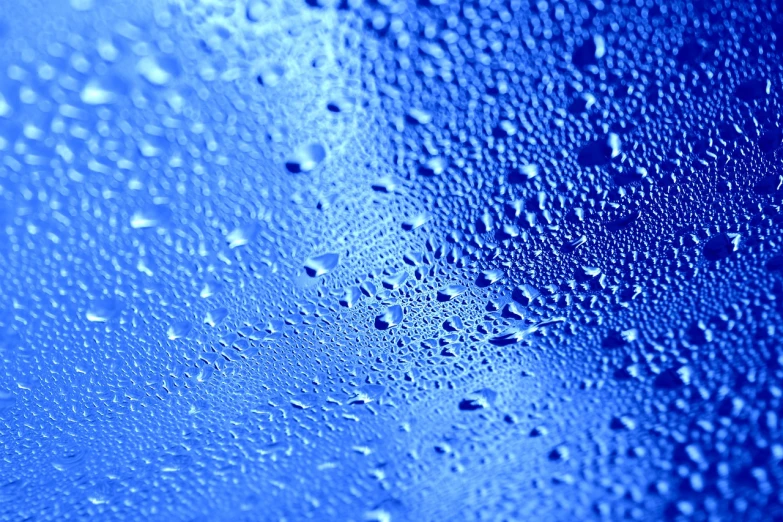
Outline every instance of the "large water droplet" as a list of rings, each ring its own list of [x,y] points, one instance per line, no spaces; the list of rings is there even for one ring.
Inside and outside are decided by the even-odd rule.
[[[307,259],[304,264],[306,272],[310,277],[320,277],[327,274],[336,268],[339,263],[339,254],[335,253],[328,253],[316,256]]]
[[[380,314],[375,319],[375,327],[379,330],[385,330],[399,325],[403,319],[403,311],[400,305],[395,304],[388,307]]]

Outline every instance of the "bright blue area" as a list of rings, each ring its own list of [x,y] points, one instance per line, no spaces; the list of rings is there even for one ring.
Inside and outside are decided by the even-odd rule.
[[[775,2],[474,2],[423,1],[245,2],[51,0],[4,1],[0,22],[0,520],[288,521],[615,520],[783,520],[781,409],[783,393],[783,223],[781,15]]]

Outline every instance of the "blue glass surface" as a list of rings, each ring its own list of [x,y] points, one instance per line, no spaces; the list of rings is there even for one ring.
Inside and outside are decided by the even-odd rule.
[[[0,24],[0,521],[362,521],[783,520],[781,405],[783,398],[783,159],[781,42],[783,23],[779,2],[708,1],[322,0],[2,0]]]

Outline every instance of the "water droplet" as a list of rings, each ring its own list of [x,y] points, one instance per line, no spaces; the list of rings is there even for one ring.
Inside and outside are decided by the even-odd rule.
[[[310,277],[320,277],[327,274],[336,268],[339,263],[339,254],[335,253],[328,253],[316,256],[307,259],[304,264],[306,272]]]
[[[208,312],[204,319],[204,323],[212,327],[214,327],[221,323],[228,315],[228,311],[225,307],[221,307],[215,309]]]
[[[226,237],[227,242],[230,249],[234,249],[248,244],[251,242],[258,231],[258,226],[254,223],[250,223],[243,226],[238,227],[231,231]]]
[[[491,269],[489,270],[485,270],[480,273],[476,280],[476,285],[483,288],[488,286],[501,280],[505,275],[502,269]]]
[[[90,305],[87,311],[86,316],[87,320],[91,322],[107,322],[118,316],[122,310],[122,306],[118,299],[114,297],[107,297],[94,300]]]
[[[490,389],[483,389],[472,393],[468,396],[459,402],[459,410],[466,411],[475,411],[490,408],[497,398],[497,393]]]
[[[384,288],[391,290],[395,290],[402,286],[407,280],[409,276],[405,270],[400,271],[385,277],[382,282]]]
[[[174,77],[173,66],[173,61],[169,61],[165,63],[151,56],[140,58],[136,69],[139,74],[146,80],[153,85],[158,86],[164,86],[170,83]]]
[[[387,307],[384,311],[375,318],[375,327],[379,330],[385,330],[399,325],[403,319],[403,311],[401,306],[396,304]]]
[[[309,172],[314,170],[317,166],[323,162],[326,157],[326,150],[321,144],[315,143],[311,143],[297,149],[295,153],[286,163],[287,170],[292,173]]]
[[[192,328],[192,323],[188,321],[180,321],[170,325],[167,331],[167,335],[169,340],[175,340],[181,338],[186,337]]]
[[[155,227],[164,225],[170,220],[172,213],[170,209],[163,205],[151,205],[143,209],[137,210],[132,216],[130,220],[130,226],[135,229],[142,229]]]
[[[362,295],[362,291],[358,288],[360,287],[352,286],[345,289],[343,298],[340,300],[340,304],[345,307],[350,308],[354,306],[358,302]]]
[[[113,103],[116,99],[116,94],[105,88],[97,81],[90,81],[81,91],[80,97],[83,102],[88,105],[103,105]]]
[[[446,302],[451,300],[465,292],[467,289],[465,286],[457,284],[451,284],[444,287],[438,291],[437,296],[437,300],[441,302]]]

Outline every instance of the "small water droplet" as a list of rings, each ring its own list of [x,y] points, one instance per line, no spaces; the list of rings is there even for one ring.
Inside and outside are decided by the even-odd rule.
[[[86,314],[87,320],[91,322],[107,322],[119,315],[122,309],[121,303],[115,297],[97,298],[90,306]]]
[[[175,340],[187,336],[192,328],[192,323],[189,321],[180,321],[170,325],[167,331],[167,335],[169,340]]]
[[[309,172],[315,169],[318,165],[322,163],[326,157],[326,150],[321,144],[315,143],[311,143],[297,149],[295,153],[285,164],[288,171],[292,173]]]
[[[457,284],[451,284],[441,289],[437,293],[437,300],[441,302],[446,302],[451,300],[465,292],[467,289],[465,286]]]
[[[163,205],[151,205],[143,209],[137,210],[131,217],[130,222],[130,226],[135,229],[141,229],[150,228],[166,224],[172,216],[171,210],[167,207]]]

